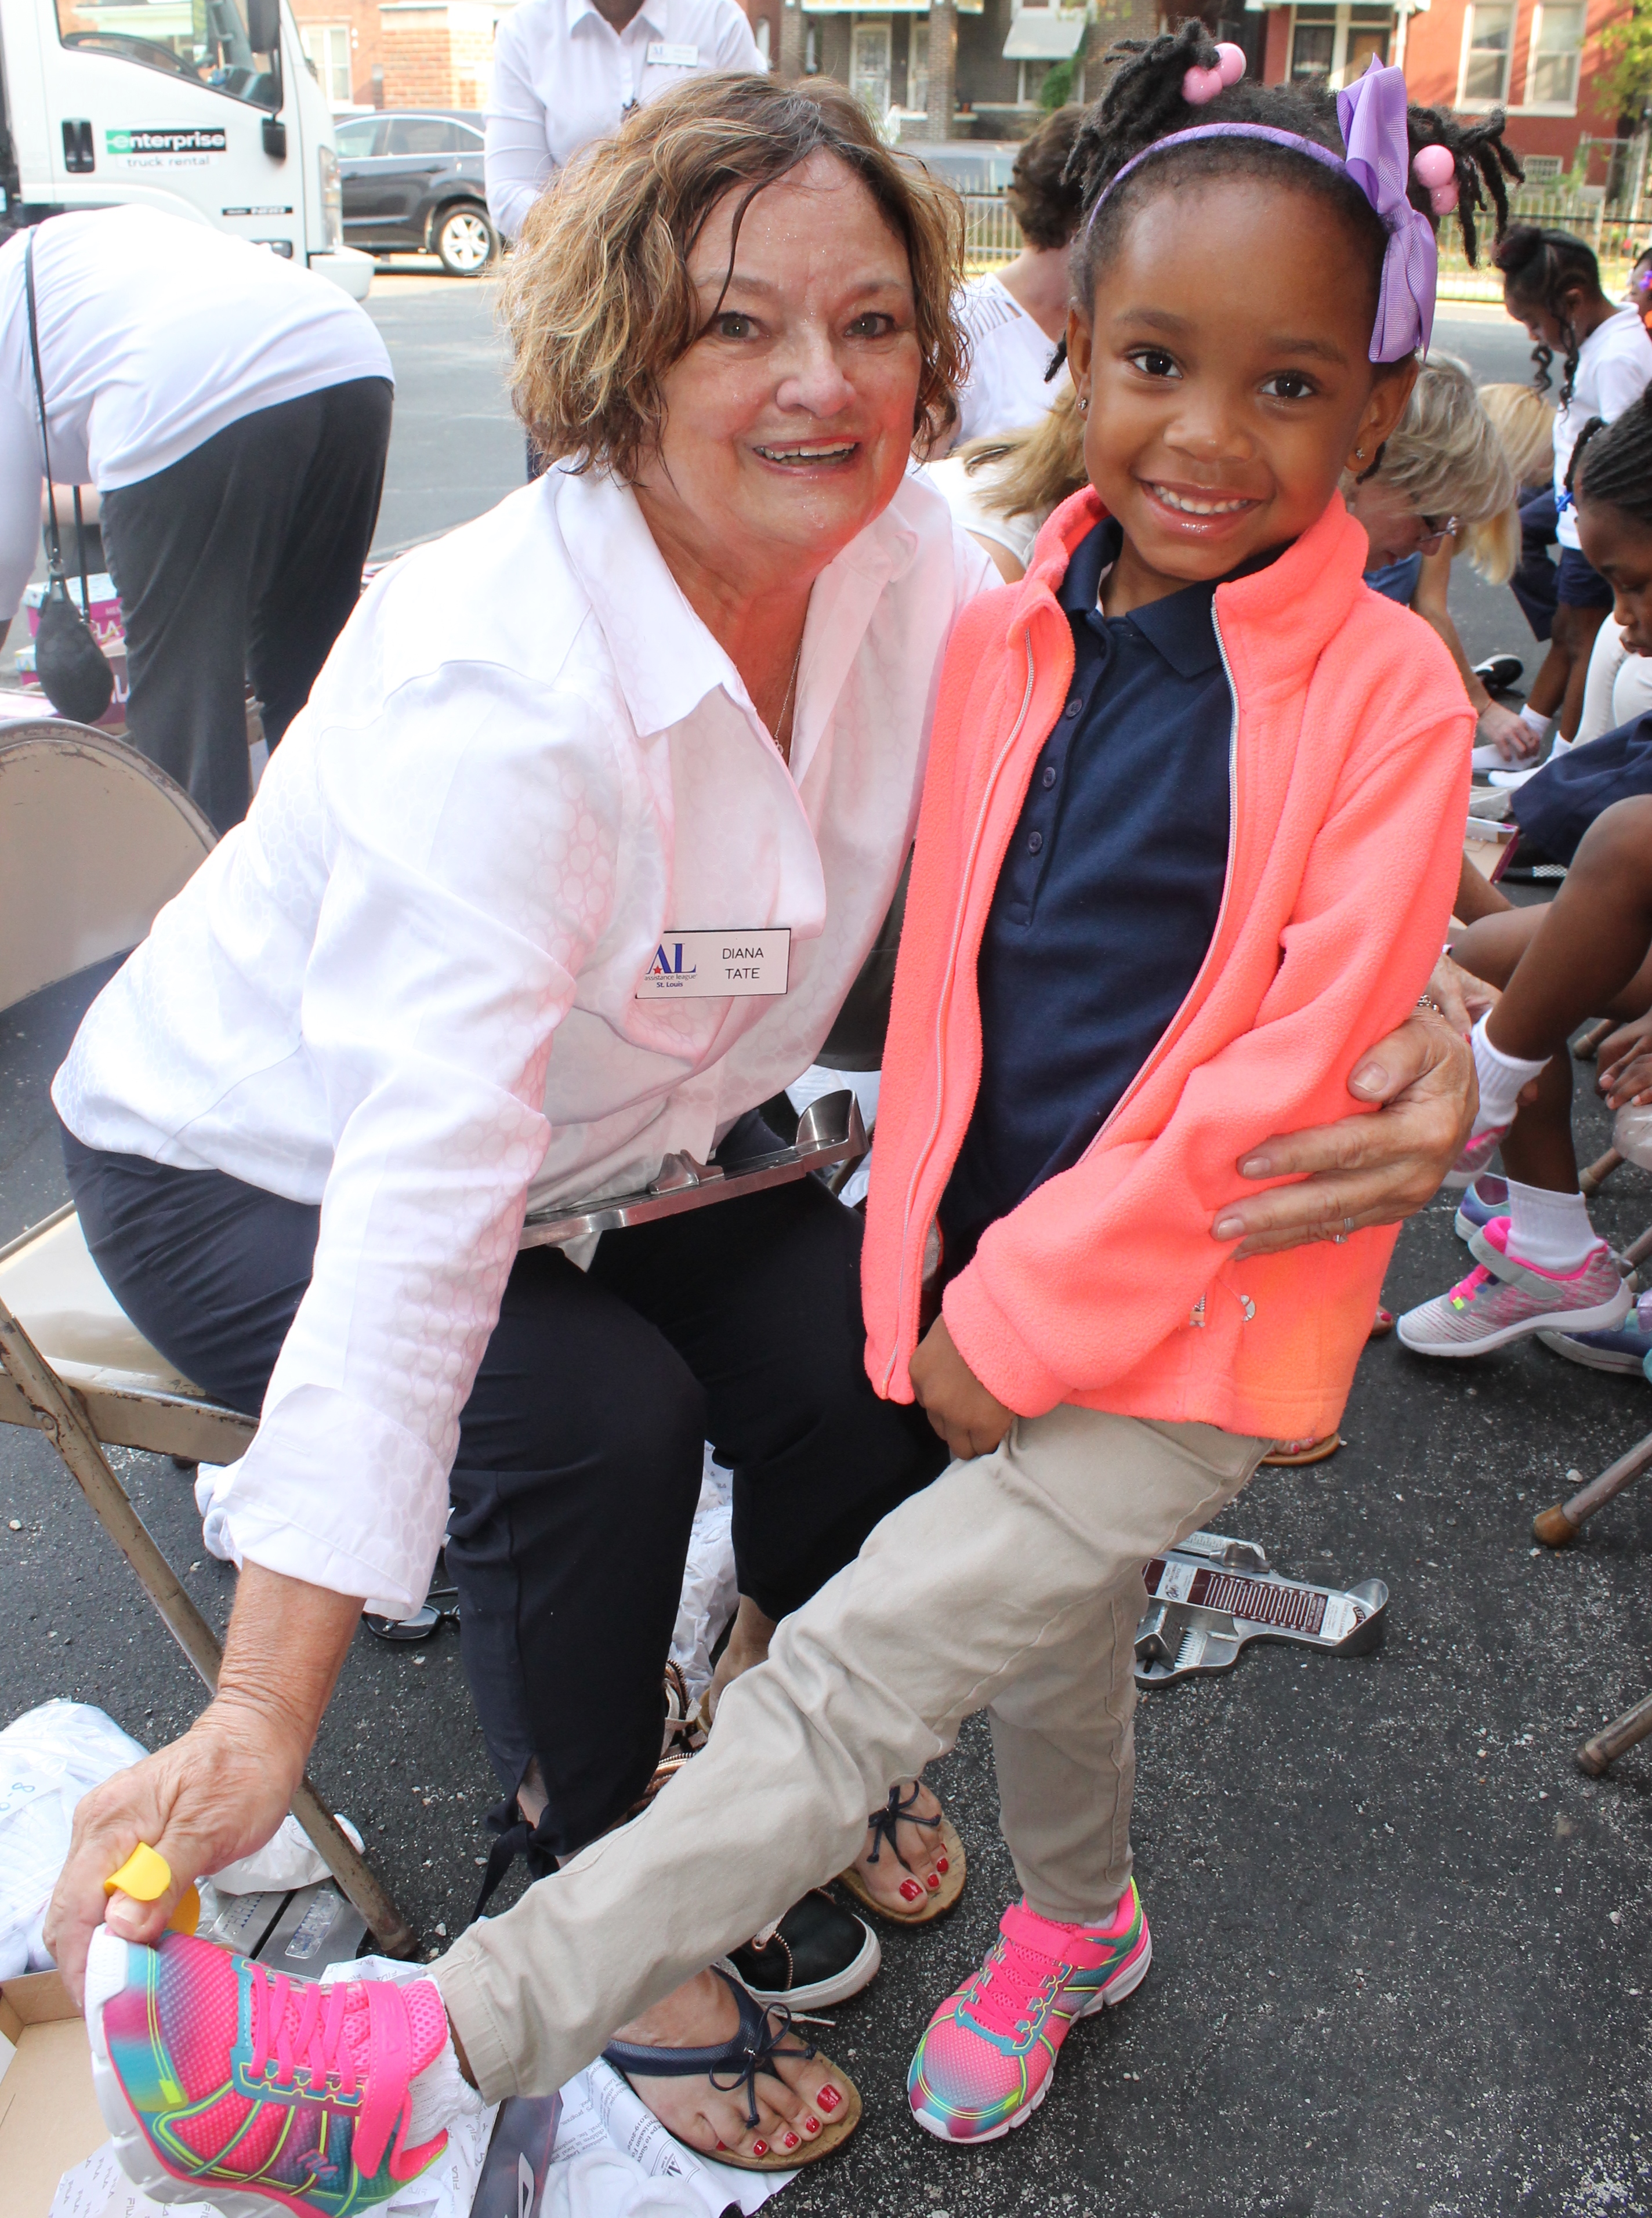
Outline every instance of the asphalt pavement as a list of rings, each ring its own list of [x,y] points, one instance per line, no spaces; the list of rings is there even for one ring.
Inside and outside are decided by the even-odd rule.
[[[1365,1353],[1333,1460],[1307,1471],[1263,1471],[1222,1526],[1265,1544],[1284,1571],[1341,1584],[1377,1575],[1393,1590],[1386,1648],[1358,1662],[1253,1646],[1231,1672],[1146,1695],[1138,1719],[1137,1870],[1155,1937],[1153,1975],[1121,2011],[1074,2032],[1046,2105],[1006,2143],[958,2154],[919,2134],[904,2113],[904,2069],[928,2011],[982,1953],[1012,1886],[979,1723],[935,1775],[968,1846],[971,1878],[957,1912],[921,1933],[884,1930],[885,1973],[821,2037],[865,2091],[866,2122],[840,2157],[800,2178],[775,2207],[792,2218],[1212,2218],[1228,2213],[1296,2218],[1630,2218],[1652,2208],[1652,2151],[1646,2119],[1652,1924],[1652,1743],[1593,1782],[1574,1768],[1576,1743],[1652,1686],[1652,1481],[1626,1492],[1562,1555],[1534,1548],[1530,1519],[1652,1424],[1646,1386],[1577,1369],[1531,1344],[1465,1364],[1421,1362],[1388,1340]],[[363,1828],[370,1856],[434,1953],[467,1918],[489,1841],[481,1820],[495,1794],[450,1628],[422,1650],[393,1650],[358,1635],[312,1764],[321,1790]],[[151,1746],[182,1731],[199,1705],[195,1679],[42,1439],[0,1430],[0,1716],[59,1694],[97,1703]],[[520,447],[504,403],[483,287],[381,277],[369,302],[397,356],[399,403],[385,532],[398,544],[480,511],[519,479]],[[46,1092],[84,990],[61,989],[0,1016],[0,1242],[63,1198]],[[141,1513],[209,1619],[224,1620],[232,1579],[202,1549],[188,1478],[163,1459],[116,1456]],[[1440,1290],[1467,1267],[1444,1201],[1404,1229],[1385,1296],[1396,1310]],[[1484,375],[1523,375],[1526,344],[1500,316],[1448,311],[1436,338]],[[1621,1246],[1652,1220],[1652,1175],[1626,1168],[1596,1203],[1598,1229]],[[1465,597],[1459,617],[1476,654],[1524,638],[1512,601]],[[1608,1122],[1580,1070],[1581,1147],[1599,1153]]]

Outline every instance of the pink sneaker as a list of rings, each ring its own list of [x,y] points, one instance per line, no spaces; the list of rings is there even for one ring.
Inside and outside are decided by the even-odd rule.
[[[1608,1246],[1599,1242],[1575,1270],[1556,1273],[1525,1262],[1507,1249],[1512,1220],[1505,1216],[1474,1232],[1468,1243],[1478,1267],[1447,1292],[1405,1313],[1398,1321],[1397,1335],[1404,1346],[1424,1355],[1451,1358],[1470,1357],[1542,1331],[1578,1333],[1611,1329],[1626,1316],[1634,1302]]]
[[[85,2006],[96,2096],[127,2176],[159,2202],[207,2203],[225,2218],[269,2218],[272,2204],[319,2218],[347,2218],[388,2199],[442,2155],[446,2131],[410,2149],[411,2081],[440,2056],[448,2037],[445,2009],[432,1981],[341,1980],[327,1986],[282,1977],[205,1942],[168,1932],[155,1949],[125,1942],[100,1928],[88,1957]]]
[[[915,2052],[908,2079],[908,2098],[919,2125],[943,2141],[972,2144],[999,2139],[1030,2116],[1045,2096],[1061,2043],[1073,2021],[1121,2002],[1142,1983],[1151,1964],[1152,1938],[1133,1880],[1107,1926],[1088,1927],[1046,1920],[1020,1903],[1008,1907],[1000,1922],[1000,1939],[978,1970],[936,2010]]]
[[[1491,1127],[1469,1141],[1442,1182],[1445,1189],[1458,1190],[1471,1186],[1478,1176],[1488,1168],[1510,1128],[1508,1124]]]

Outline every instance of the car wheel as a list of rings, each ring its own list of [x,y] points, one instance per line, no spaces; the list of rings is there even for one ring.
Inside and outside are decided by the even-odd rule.
[[[445,212],[437,221],[433,241],[434,249],[448,274],[465,277],[477,277],[486,270],[498,251],[498,238],[486,214],[475,205],[462,203]]]

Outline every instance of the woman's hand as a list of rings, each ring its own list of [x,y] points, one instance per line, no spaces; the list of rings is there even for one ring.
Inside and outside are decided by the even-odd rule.
[[[997,1399],[974,1374],[956,1347],[944,1317],[937,1317],[914,1354],[909,1368],[915,1396],[956,1459],[968,1460],[998,1448],[1013,1420],[1014,1413]]]
[[[1282,1250],[1356,1230],[1397,1221],[1423,1207],[1432,1197],[1466,1142],[1478,1101],[1472,1059],[1464,1035],[1469,1013],[1459,970],[1453,978],[1438,966],[1429,990],[1450,1014],[1420,1011],[1364,1056],[1348,1082],[1351,1094],[1380,1105],[1380,1112],[1269,1139],[1236,1166],[1241,1178],[1291,1177],[1300,1181],[1239,1199],[1221,1210],[1211,1228],[1215,1239],[1241,1241],[1239,1257]],[[1474,994],[1490,992],[1473,981]]]
[[[189,1884],[263,1845],[279,1827],[304,1769],[307,1752],[271,1719],[222,1714],[214,1703],[183,1738],[84,1795],[75,1810],[71,1847],[44,1923],[45,1941],[76,2004],[82,2002],[86,1955],[93,1931],[102,1923],[123,1939],[153,1945]],[[158,1900],[145,1905],[121,1893],[105,1897],[104,1884],[142,1841],[163,1856],[172,1872],[172,1885]]]
[[[1476,723],[1476,743],[1494,745],[1505,761],[1512,765],[1527,762],[1535,757],[1542,742],[1528,723],[1515,711],[1494,702],[1480,711]]]
[[[241,1572],[226,1637],[217,1696],[183,1738],[84,1795],[75,1810],[70,1852],[46,1913],[43,1936],[75,2003],[83,1999],[85,1959],[93,1931],[105,1921],[121,1939],[153,1944],[188,1885],[266,1843],[278,1828],[305,1769],[312,1744],[360,1615],[362,1602],[249,1563]],[[152,1905],[104,1894],[104,1885],[142,1841],[164,1856],[173,1875],[170,1888]]]

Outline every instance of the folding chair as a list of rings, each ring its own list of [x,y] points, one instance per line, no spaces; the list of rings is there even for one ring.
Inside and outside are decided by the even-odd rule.
[[[73,1207],[65,1206],[0,1250],[0,1422],[37,1428],[51,1440],[108,1533],[126,1556],[164,1620],[209,1689],[217,1686],[221,1647],[140,1520],[102,1449],[110,1444],[217,1463],[238,1458],[257,1430],[254,1420],[212,1403],[144,1341],[108,1290],[87,1250]],[[87,727],[45,721],[0,727],[0,1009],[129,948],[146,935],[157,911],[188,881],[215,841],[212,826],[182,789],[132,747]],[[305,1779],[292,1802],[294,1813],[386,1954],[408,1955],[417,1939],[404,1917]]]

